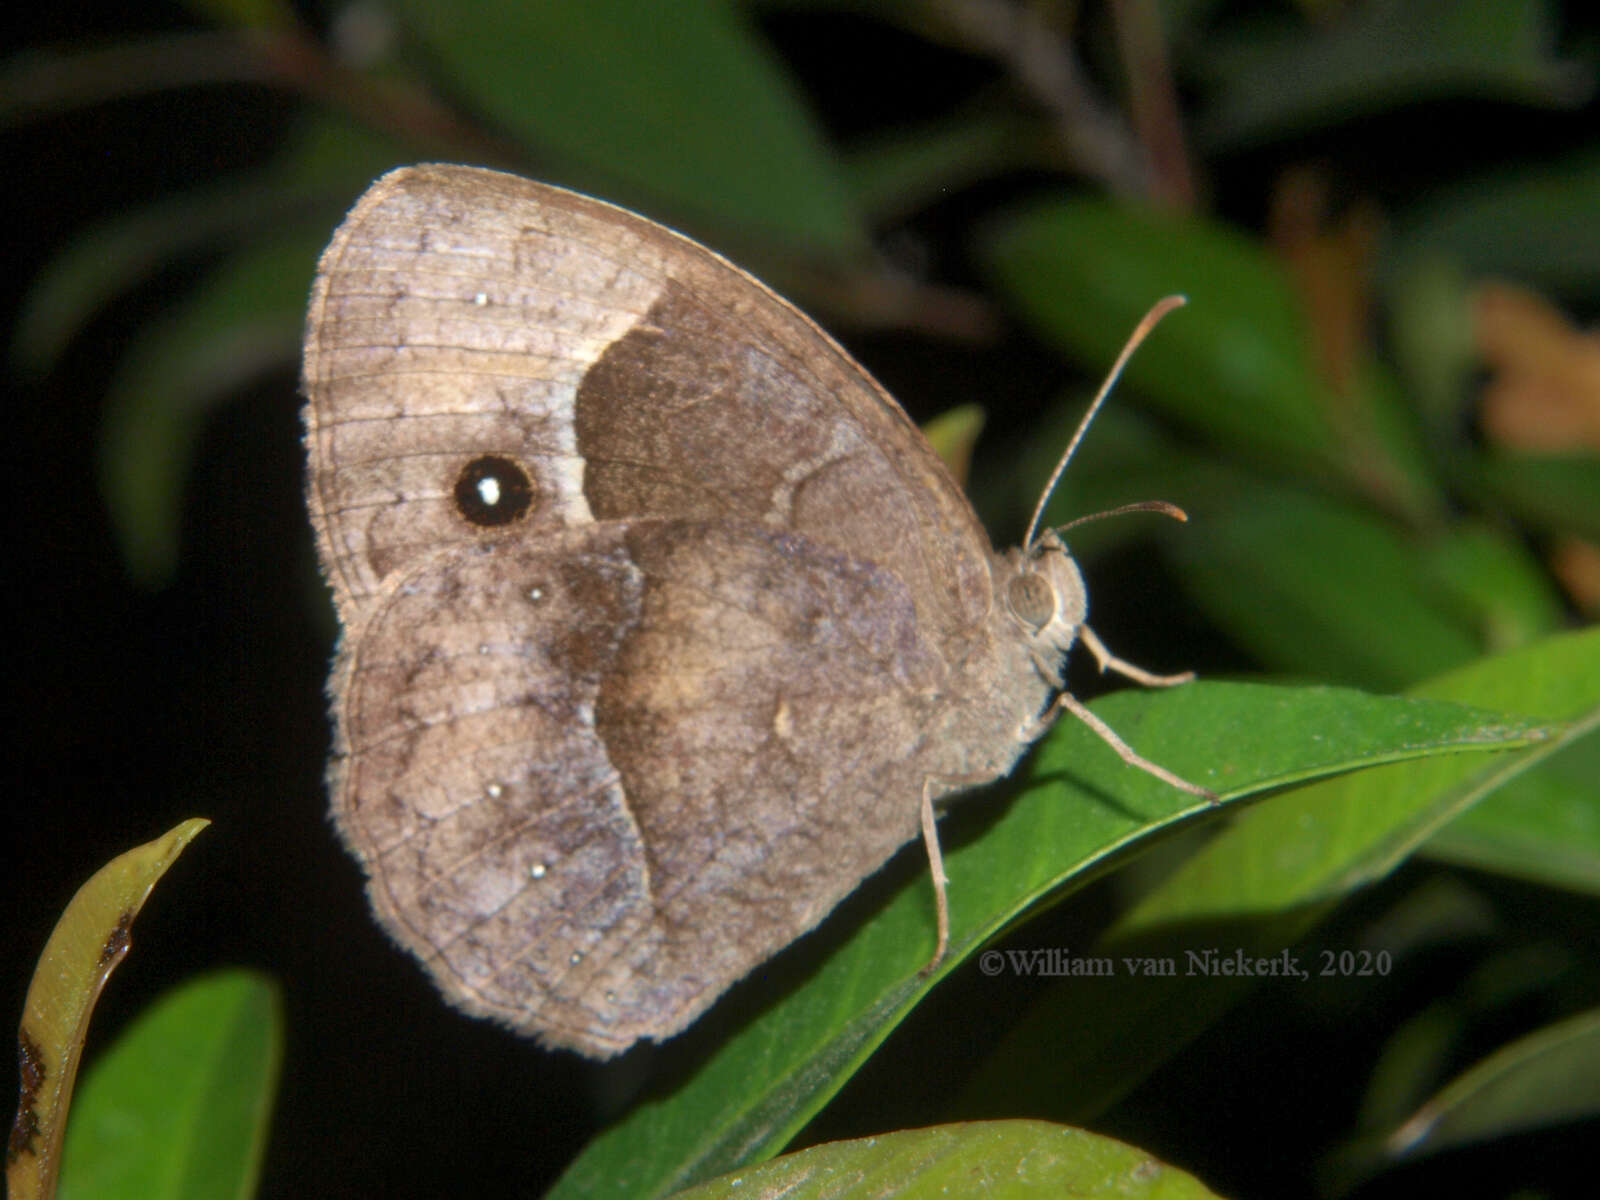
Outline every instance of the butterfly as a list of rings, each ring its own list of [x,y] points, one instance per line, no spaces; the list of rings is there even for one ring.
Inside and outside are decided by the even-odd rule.
[[[344,633],[329,685],[336,730],[330,781],[336,825],[365,870],[376,915],[456,1005],[598,1058],[681,1031],[738,979],[813,926],[903,844],[921,834],[933,867],[941,957],[949,928],[934,813],[943,796],[1005,775],[1062,710],[1088,723],[1130,763],[1196,795],[1210,793],[1141,758],[1062,687],[1062,661],[1080,641],[1106,667],[1147,685],[1175,684],[1115,658],[1088,627],[1085,583],[1058,532],[1032,526],[1022,547],[997,553],[951,475],[901,408],[820,328],[749,275],[697,243],[621,208],[515,176],[458,165],[397,169],[374,183],[332,237],[314,284],[303,355],[309,511]]]

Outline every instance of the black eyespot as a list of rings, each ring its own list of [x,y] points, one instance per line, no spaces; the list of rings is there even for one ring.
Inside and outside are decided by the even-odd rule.
[[[476,526],[489,528],[507,525],[523,517],[532,506],[535,496],[533,484],[525,470],[511,459],[496,455],[483,455],[469,462],[459,474],[453,493],[457,510],[465,520]]]

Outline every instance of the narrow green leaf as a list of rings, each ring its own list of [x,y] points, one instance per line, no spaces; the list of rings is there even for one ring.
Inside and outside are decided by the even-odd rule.
[[[1212,85],[1214,100],[1198,126],[1198,136],[1207,146],[1235,148],[1429,99],[1459,96],[1485,96],[1562,107],[1580,102],[1592,88],[1593,71],[1585,64],[1552,58],[1556,21],[1547,0],[1370,0],[1366,4],[1343,7],[1340,18],[1318,27],[1285,20],[1274,29],[1257,24],[1231,42],[1208,38],[1202,67]]]
[[[865,233],[838,166],[782,65],[730,4],[720,0],[569,0],[509,6],[489,0],[465,0],[447,6],[410,0],[401,7],[450,76],[451,89],[559,164],[588,189],[662,203],[691,220],[786,242],[828,255],[854,254],[866,247]]]
[[[1188,965],[1191,952],[1294,960],[1292,946],[1349,892],[1388,873],[1440,828],[1480,799],[1588,734],[1600,717],[1600,629],[1550,638],[1518,651],[1472,664],[1415,689],[1414,696],[1456,701],[1566,724],[1561,735],[1534,742],[1515,752],[1490,756],[1434,756],[1316,783],[1247,810],[1131,908],[1089,952],[1113,958],[1173,960]],[[994,1095],[1067,1119],[1086,1120],[1112,1104],[1231,1007],[1255,982],[1247,977],[1216,977],[1196,972],[1158,979],[1122,970],[1087,982],[1064,979],[1010,1034],[970,1088],[969,1105]],[[1047,1075],[1015,1067],[1040,1061],[1053,1064]],[[1301,736],[1315,741],[1323,731],[1307,727]]]
[[[1374,361],[1360,362],[1348,389],[1336,394],[1311,358],[1314,340],[1299,298],[1282,268],[1261,244],[1219,224],[1095,200],[1053,200],[1018,211],[990,226],[982,251],[998,283],[1042,334],[1087,366],[1107,368],[1138,321],[1159,297],[1176,292],[1189,297],[1188,307],[1168,317],[1140,347],[1126,371],[1127,384],[1145,400],[1239,455],[1366,494],[1385,509],[1424,523],[1443,509],[1403,394],[1384,368]]]
[[[1219,626],[1272,669],[1382,690],[1398,688],[1476,658],[1485,645],[1459,597],[1417,569],[1423,542],[1406,538],[1368,509],[1314,493],[1263,485],[1219,511],[1200,511],[1181,536],[1168,542],[1185,588]]]
[[[265,1147],[283,1044],[281,1005],[275,983],[255,972],[236,970],[201,976],[171,991],[144,1012],[87,1072],[66,1135],[60,1196],[107,1200],[207,1200],[254,1195]]]
[[[79,1059],[92,1010],[109,975],[129,952],[129,928],[155,885],[187,845],[210,822],[197,818],[185,821],[157,839],[118,856],[95,873],[74,895],[48,940],[30,984],[19,1033],[20,1098],[8,1146],[6,1178],[10,1200],[48,1200],[55,1195],[61,1145]]]
[[[1216,1195],[1190,1176],[1133,1147],[1096,1134],[1035,1121],[1014,1120],[944,1125],[816,1146],[675,1194],[675,1200],[732,1200],[736,1197],[781,1195],[786,1200],[917,1199],[981,1194],[990,1200],[1024,1200],[1031,1197],[1172,1200],[1199,1200]]]
[[[1514,1041],[1470,1068],[1440,1091],[1388,1138],[1385,1148],[1391,1158],[1410,1158],[1458,1146],[1600,1114],[1600,1010],[1589,1010]]]
[[[1545,884],[1600,895],[1600,788],[1600,731],[1574,741],[1538,768],[1518,778],[1441,830],[1425,847],[1430,856]]]
[[[1600,153],[1591,150],[1565,160],[1513,173],[1499,171],[1484,179],[1423,198],[1399,219],[1394,241],[1416,253],[1436,254],[1458,262],[1469,275],[1505,275],[1548,290],[1591,294],[1600,275],[1600,240],[1593,236],[1594,214],[1600,210]]]
[[[1462,522],[1436,534],[1424,548],[1420,574],[1462,624],[1473,631],[1476,643],[1492,653],[1508,650],[1561,630],[1566,621],[1561,599],[1544,569],[1522,541],[1484,523]]]
[[[1083,363],[1102,370],[1114,360],[1128,334],[1155,300],[1172,292],[1188,295],[1189,307],[1168,317],[1132,359],[1126,375],[1128,385],[1168,412],[1221,441],[1299,465],[1328,471],[1335,437],[1327,416],[1333,403],[1310,362],[1308,336],[1298,302],[1285,276],[1260,246],[1240,234],[1193,219],[1142,211],[1097,200],[1049,201],[1014,214],[992,227],[984,242],[984,254],[1003,289],[1043,334]]]
[[[952,921],[950,953],[932,974],[921,973],[934,944],[932,903],[924,870],[902,887],[803,983],[725,1041],[669,1099],[641,1105],[587,1148],[551,1193],[556,1197],[612,1195],[655,1196],[776,1152],[828,1099],[936,981],[1035,903],[1069,885],[1082,885],[1150,834],[1216,810],[1126,765],[1085,726],[1067,719],[1052,731],[1011,801],[995,803],[1005,791],[990,792],[985,807],[968,806],[954,819],[986,822],[982,835],[964,842],[945,833]],[[1235,797],[1373,763],[1442,754],[1478,761],[1475,751],[1523,744],[1542,735],[1542,726],[1454,705],[1398,700],[1327,688],[1294,689],[1218,683],[1192,685],[1157,694],[1130,690],[1106,698],[1094,708],[1136,748],[1175,771]]]

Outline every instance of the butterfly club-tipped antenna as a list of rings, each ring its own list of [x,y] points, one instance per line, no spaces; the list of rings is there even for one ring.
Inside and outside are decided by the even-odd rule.
[[[1131,333],[1085,414],[1076,428],[1040,495],[1022,543],[1024,552],[1032,551],[1035,547],[1039,526],[1048,502],[1094,418],[1123,373],[1133,353],[1167,314],[1187,303],[1186,297],[1177,294],[1165,297],[1152,306]],[[1137,511],[1159,511],[1183,521],[1188,518],[1178,507],[1159,501],[1150,501],[1130,505],[1073,521],[1061,529],[1102,517]]]

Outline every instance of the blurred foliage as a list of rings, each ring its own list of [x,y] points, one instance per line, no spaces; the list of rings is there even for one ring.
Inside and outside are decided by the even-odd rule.
[[[283,1052],[283,1021],[277,985],[257,973],[235,969],[200,975],[159,998],[96,1060],[75,1103],[63,1153],[60,1195],[64,1200],[199,1200],[255,1194],[268,1137],[276,1080]]]
[[[217,105],[227,83],[265,84],[292,102],[286,131],[252,172],[202,180],[80,231],[27,286],[10,344],[18,375],[43,378],[74,353],[91,321],[176,264],[193,273],[188,296],[133,332],[111,375],[99,448],[102,489],[128,573],[152,590],[169,583],[183,554],[183,485],[206,414],[264,372],[293,362],[315,256],[344,209],[387,166],[432,159],[492,164],[597,193],[674,223],[738,259],[837,328],[889,332],[984,364],[981,395],[959,370],[932,404],[988,410],[968,486],[996,536],[1014,539],[1082,407],[1088,381],[1044,406],[1006,390],[1029,374],[1103,371],[1145,308],[1169,291],[1191,298],[1144,346],[1048,510],[1053,521],[1158,495],[1188,510],[1187,527],[1133,519],[1073,531],[1081,551],[1149,550],[1215,636],[1212,658],[1264,675],[1431,696],[1561,724],[1560,736],[1510,769],[1409,793],[1439,819],[1379,817],[1344,794],[1297,792],[1268,835],[1242,825],[1164,882],[1125,871],[1129,928],[1180,940],[1229,873],[1258,882],[1274,862],[1300,874],[1252,912],[1266,941],[1308,938],[1344,892],[1413,854],[1515,879],[1582,913],[1570,945],[1593,940],[1600,879],[1600,768],[1593,635],[1562,635],[1600,614],[1600,337],[1600,129],[1594,97],[1600,27],[1556,0],[1302,0],[1297,5],[1141,0],[1101,5],[990,0],[550,0],[540,4],[359,2],[309,13],[269,0],[191,0],[192,27],[104,44],[29,49],[0,65],[0,114],[11,125],[164,89]],[[1395,1029],[1345,1134],[1320,1146],[1323,1188],[1359,1188],[1432,1149],[1600,1114],[1589,1078],[1600,972],[1582,953],[1504,928],[1474,943],[1485,974]],[[1141,1060],[1114,1066],[1128,1087],[1176,1051],[1104,1007],[1105,993],[1079,1011],[1030,1015]],[[1030,1095],[1039,1058],[1003,1047],[970,1095]],[[1408,946],[1457,945],[1459,904],[1408,906]],[[1239,999],[1235,988],[1191,1005],[1195,1037]],[[966,409],[942,433],[964,459],[982,418]],[[1392,937],[1397,912],[1366,913],[1347,939]],[[1518,990],[1508,983],[1538,953],[1563,964]],[[864,66],[843,39],[863,32],[887,54]],[[1328,830],[1366,842],[1340,859]],[[860,1063],[850,1056],[827,1067],[841,1084]],[[745,1112],[785,1101],[752,1091]],[[1367,167],[1405,158],[1403,175]]]

